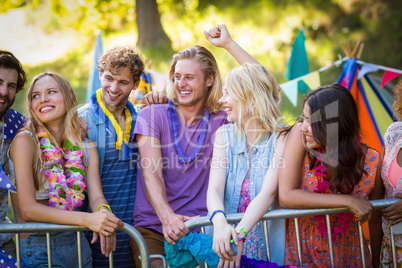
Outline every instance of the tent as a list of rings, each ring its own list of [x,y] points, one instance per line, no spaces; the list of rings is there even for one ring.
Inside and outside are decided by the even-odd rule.
[[[343,67],[343,70],[337,82],[349,89],[355,100],[358,106],[359,114],[359,119],[361,126],[361,130],[363,142],[367,144],[381,153],[384,144],[383,141],[383,137],[389,125],[394,121],[393,116],[393,112],[390,104],[386,100],[372,81],[366,71],[376,71],[376,69],[372,68],[374,65],[365,66],[364,64],[360,65],[358,59],[349,58],[345,63]]]

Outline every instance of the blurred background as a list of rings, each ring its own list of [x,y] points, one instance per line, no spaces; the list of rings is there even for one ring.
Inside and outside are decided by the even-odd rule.
[[[37,74],[47,71],[56,72],[69,80],[76,92],[80,104],[84,104],[89,76],[94,56],[94,45],[97,31],[102,33],[104,51],[116,45],[127,45],[136,46],[146,59],[153,62],[147,67],[156,72],[167,74],[173,53],[195,44],[207,47],[215,55],[223,77],[237,64],[228,53],[211,46],[204,37],[203,32],[219,23],[225,23],[234,39],[273,73],[280,84],[286,82],[287,63],[295,40],[302,28],[304,29],[305,43],[310,73],[345,56],[341,43],[348,44],[350,39],[354,45],[359,39],[366,44],[360,59],[366,62],[402,69],[402,0],[394,0],[229,0],[47,0],[0,0],[0,48],[13,52],[22,62],[29,76],[28,83]],[[286,118],[290,119],[300,115],[302,108],[303,94],[299,92],[297,106],[292,105],[288,98],[282,95],[281,108]],[[342,65],[338,65],[320,73],[321,84],[335,83],[342,70]],[[26,89],[18,94],[14,109],[26,115]],[[382,76],[381,71],[373,75]]]

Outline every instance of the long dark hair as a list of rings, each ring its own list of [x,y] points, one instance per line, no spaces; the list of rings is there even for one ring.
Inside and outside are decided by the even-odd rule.
[[[355,185],[359,183],[364,171],[364,154],[362,146],[360,142],[360,128],[357,105],[350,92],[344,86],[337,84],[333,84],[317,88],[317,89],[310,92],[306,97],[304,101],[311,109],[311,126],[314,140],[324,151],[321,156],[324,166],[332,166],[336,170],[334,178],[330,182],[330,187],[332,191],[340,192],[346,194],[351,193]],[[313,150],[309,150],[310,165],[313,169],[317,163],[317,153]]]
[[[363,147],[361,143],[360,128],[357,105],[351,94],[346,88],[339,84],[334,84],[320,87],[310,92],[305,98],[303,106],[307,104],[310,108],[311,112],[311,126],[314,140],[323,151],[314,149],[310,149],[306,147],[308,156],[310,160],[310,169],[316,167],[318,161],[317,157],[321,158],[324,167],[332,166],[335,170],[335,176],[330,182],[330,189],[333,191],[348,194],[352,192],[355,185],[359,183],[363,174],[365,174],[364,167],[364,154]],[[280,132],[287,135],[294,125]],[[295,123],[303,123],[303,117],[299,117]]]

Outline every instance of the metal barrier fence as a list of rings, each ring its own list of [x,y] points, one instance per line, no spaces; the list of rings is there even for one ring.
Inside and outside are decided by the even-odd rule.
[[[298,217],[312,216],[317,215],[325,215],[328,233],[328,241],[329,245],[331,266],[334,267],[332,240],[330,219],[329,214],[348,212],[350,211],[345,208],[335,208],[333,209],[281,209],[270,211],[262,217],[264,236],[267,252],[268,259],[270,259],[270,255],[268,231],[267,220],[290,218],[295,218],[295,229],[298,255],[299,267],[302,263],[302,253],[299,230],[298,223]],[[184,223],[189,229],[200,228],[204,233],[203,227],[210,226],[209,217],[198,217],[190,220]],[[386,199],[369,201],[373,204],[374,209],[382,209],[401,199],[396,198],[394,199]],[[227,214],[227,222],[231,224],[239,223],[245,213],[237,213],[235,214]],[[359,232],[361,255],[364,256],[364,238],[361,224],[359,224]],[[365,258],[362,257],[362,267],[366,267]],[[391,234],[395,234],[398,233],[391,228]],[[396,260],[394,257],[394,264]],[[395,251],[393,247],[393,252]]]
[[[17,265],[21,268],[21,262],[19,233],[37,232],[46,233],[48,254],[48,267],[52,267],[50,237],[50,232],[73,231],[77,231],[77,239],[79,259],[79,267],[82,267],[81,244],[81,239],[80,232],[89,230],[88,228],[81,226],[52,224],[44,223],[19,223],[15,224],[0,224],[0,233],[15,233],[15,237],[17,257]],[[345,208],[337,208],[333,209],[282,209],[270,211],[262,217],[265,242],[267,246],[267,255],[270,260],[270,253],[267,220],[290,218],[295,218],[295,226],[299,266],[301,266],[301,261],[302,252],[298,224],[298,217],[312,216],[317,215],[326,215],[327,230],[329,230],[328,239],[330,252],[333,253],[331,233],[330,214],[337,213],[350,212]],[[150,258],[159,258],[164,260],[164,266],[166,262],[162,255],[149,255],[149,251],[144,239],[138,231],[130,225],[125,223],[119,230],[128,234],[137,244],[139,248],[142,268],[150,268]],[[198,217],[190,220],[184,223],[189,229],[200,228],[204,233],[204,227],[212,224],[209,221],[209,217]],[[382,209],[401,199],[387,199],[370,201],[373,205],[374,209]],[[242,218],[245,213],[227,214],[228,223],[233,224],[238,223]],[[359,234],[361,251],[362,257],[364,254],[364,239],[361,225],[359,223]],[[390,228],[390,234],[398,234],[402,233],[402,224]],[[113,267],[113,255],[111,254],[109,258],[110,267]],[[396,267],[395,251],[393,247],[394,265]],[[334,268],[333,254],[331,254],[331,264]],[[365,267],[365,258],[362,258],[362,266]],[[393,235],[391,238],[393,243]]]
[[[17,263],[18,267],[21,267],[20,240],[20,233],[31,233],[35,232],[46,233],[47,243],[48,263],[48,267],[52,267],[51,251],[51,247],[50,232],[76,231],[77,235],[77,241],[79,265],[80,268],[82,267],[81,244],[81,232],[89,230],[88,228],[82,226],[68,225],[63,225],[43,223],[15,223],[13,224],[0,224],[0,233],[15,233],[15,238],[17,259]],[[124,223],[124,227],[119,228],[118,230],[127,233],[137,244],[140,252],[142,268],[150,268],[150,261],[148,248],[143,237],[141,235],[135,228],[128,224]],[[113,267],[113,256],[114,255],[110,254],[109,259],[109,263],[110,267]]]

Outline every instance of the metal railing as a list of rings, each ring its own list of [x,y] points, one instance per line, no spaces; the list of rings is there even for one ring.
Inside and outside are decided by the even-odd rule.
[[[331,231],[330,214],[349,212],[348,208],[334,208],[330,209],[281,209],[269,211],[262,217],[264,236],[268,259],[270,259],[269,239],[268,234],[267,220],[293,218],[295,219],[295,228],[298,257],[299,267],[302,263],[302,250],[301,246],[298,219],[300,217],[320,215],[325,215],[328,233],[328,241],[329,245],[331,266],[334,267],[332,240]],[[184,223],[188,229],[201,228],[212,225],[209,220],[209,217],[198,217],[190,220]],[[370,201],[373,205],[373,209],[381,209],[387,207],[400,199],[396,198],[394,199],[390,199],[374,200]],[[227,220],[229,224],[235,224],[240,222],[245,213],[227,214]],[[359,224],[359,233],[362,262],[362,266],[366,267],[364,255],[364,238],[361,224]]]
[[[319,215],[325,215],[328,233],[328,240],[330,253],[330,259],[332,267],[334,266],[330,217],[329,214],[349,212],[347,208],[335,208],[333,209],[282,209],[269,211],[260,219],[263,223],[264,238],[265,240],[268,259],[270,259],[270,253],[267,220],[278,219],[294,218],[295,222],[295,228],[299,267],[302,263],[302,252],[298,222],[299,217]],[[17,258],[17,265],[21,268],[21,260],[19,234],[22,233],[35,232],[46,233],[48,254],[48,267],[52,267],[50,237],[50,232],[71,231],[77,232],[77,239],[79,267],[82,267],[81,244],[81,237],[80,232],[89,230],[88,228],[81,226],[52,224],[44,223],[18,223],[16,224],[0,224],[0,233],[15,233],[15,237]],[[144,239],[138,231],[130,225],[125,223],[119,230],[128,234],[137,244],[139,249],[142,268],[150,268],[150,258],[161,258],[166,266],[166,261],[162,255],[150,255]],[[190,220],[184,223],[189,229],[200,228],[204,233],[204,226],[210,226],[209,217],[198,217]],[[386,199],[370,201],[373,205],[374,209],[382,209],[401,199]],[[362,260],[362,266],[365,267],[364,248],[364,238],[361,225],[359,223],[359,235]],[[235,224],[239,222],[245,213],[227,214],[228,223]],[[393,240],[393,234],[398,234],[402,232],[402,224],[391,227],[391,239]],[[112,253],[109,258],[110,267],[113,267],[113,257]],[[393,255],[395,250],[393,247]],[[394,256],[394,262],[396,261]]]
[[[18,267],[21,267],[20,238],[20,233],[34,233],[32,232],[46,233],[47,246],[48,262],[48,267],[52,267],[51,248],[51,237],[50,232],[76,231],[77,235],[78,259],[80,268],[82,267],[81,242],[81,237],[80,233],[83,231],[88,231],[89,229],[85,227],[81,226],[69,225],[63,225],[44,223],[14,223],[12,224],[0,224],[0,233],[15,233],[16,252],[17,258],[17,263]],[[148,248],[143,237],[141,235],[135,228],[125,222],[124,224],[125,225],[117,230],[124,232],[130,236],[134,241],[137,245],[139,249],[141,258],[141,264],[142,268],[150,268],[150,261]],[[109,256],[109,266],[113,268],[113,256],[111,253]]]

